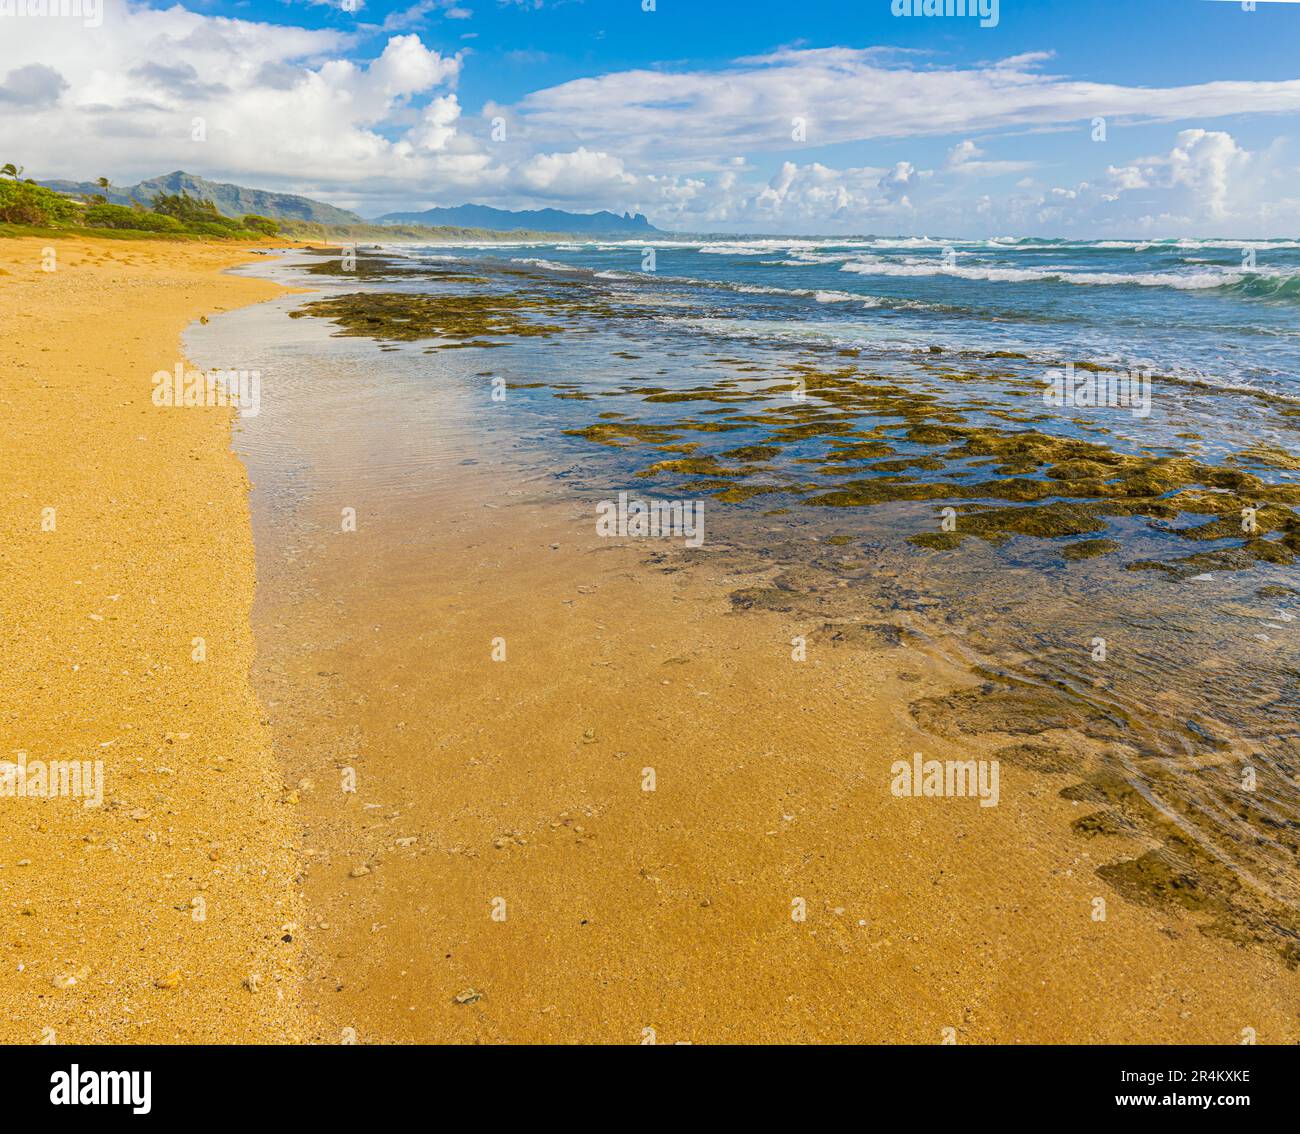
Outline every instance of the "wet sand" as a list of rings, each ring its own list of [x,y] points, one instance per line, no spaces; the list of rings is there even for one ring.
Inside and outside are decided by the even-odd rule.
[[[1207,917],[1128,901],[1094,874],[1097,866],[1140,854],[1132,840],[1104,833],[1083,840],[1070,826],[1093,807],[1057,794],[1078,777],[1044,775],[1002,762],[1000,805],[983,809],[975,799],[907,799],[891,795],[891,764],[920,750],[930,759],[984,759],[1022,738],[995,734],[950,741],[920,730],[911,703],[975,684],[969,673],[911,645],[836,642],[819,621],[774,611],[736,610],[734,592],[768,583],[776,571],[711,543],[706,556],[667,542],[598,539],[591,504],[496,441],[487,405],[461,382],[484,364],[469,351],[410,358],[414,382],[367,382],[366,348],[333,340],[301,374],[278,366],[274,410],[236,436],[259,485],[253,499],[259,561],[256,676],[288,782],[296,783],[304,826],[306,998],[319,1042],[544,1042],[1239,1043],[1250,1028],[1261,1042],[1295,1042],[1297,977],[1272,953],[1206,934]],[[275,331],[292,304],[273,304],[206,329],[217,345]],[[808,637],[807,660],[792,660],[793,637]]]
[[[245,471],[229,449],[231,409],[161,408],[151,404],[151,375],[180,363],[180,334],[191,321],[277,294],[274,284],[220,275],[222,268],[254,258],[236,246],[80,239],[0,239],[0,393],[6,425],[0,473],[0,558],[6,582],[0,602],[0,671],[4,687],[0,761],[103,761],[103,805],[85,808],[82,798],[0,797],[0,1042],[281,1042],[301,1039],[296,831],[248,676],[254,649],[249,619],[255,580]],[[206,662],[191,660],[199,636],[206,640]],[[45,248],[54,249],[56,271],[42,271]]]
[[[889,794],[889,764],[919,748],[938,759],[990,756],[922,735],[906,713],[911,698],[956,679],[913,652],[852,651],[814,642],[807,663],[791,662],[789,639],[807,627],[727,614],[732,580],[657,573],[637,549],[604,548],[562,502],[516,507],[506,534],[497,509],[449,528],[450,544],[416,547],[374,521],[366,539],[321,549],[310,573],[315,598],[262,610],[272,642],[261,682],[290,772],[306,779],[309,1000],[325,1041],[353,1027],[362,1042],[641,1042],[651,1027],[660,1042],[941,1042],[950,1026],[959,1042],[1234,1042],[1251,1026],[1268,1042],[1294,1042],[1296,978],[1271,957],[1201,936],[1196,921],[1124,903],[1092,874],[1107,840],[1072,841],[1067,826],[1083,812],[1031,774],[1003,765],[1000,806],[984,809],[971,799],[898,799]],[[342,768],[356,769],[356,795],[340,791]],[[1090,919],[1096,896],[1109,903],[1104,924]],[[490,660],[496,636],[506,636],[506,662]],[[793,899],[805,899],[807,921],[792,920]],[[643,791],[646,768],[654,769],[656,791]]]

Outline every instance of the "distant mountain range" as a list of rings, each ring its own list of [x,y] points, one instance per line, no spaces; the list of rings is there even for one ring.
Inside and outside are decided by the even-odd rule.
[[[375,219],[378,224],[410,224],[480,228],[498,231],[525,229],[539,232],[614,235],[650,234],[659,231],[641,214],[617,214],[606,210],[590,214],[550,209],[519,211],[504,210],[482,205],[467,204],[455,207],[439,207],[417,212],[400,212],[387,214]]]
[[[215,182],[181,171],[176,172],[142,181],[134,186],[102,188],[92,182],[42,181],[38,183],[60,193],[83,195],[102,194],[112,204],[129,205],[133,200],[148,207],[155,195],[186,192],[191,196],[213,201],[221,215],[236,218],[253,213],[279,220],[307,221],[328,225],[363,224],[360,215],[297,195],[250,189],[231,184]]]
[[[367,224],[359,214],[301,196],[246,188],[231,184],[215,182],[180,170],[128,186],[114,186],[103,190],[96,183],[55,180],[37,182],[57,192],[82,196],[103,195],[111,204],[130,205],[133,201],[149,207],[155,195],[187,193],[196,198],[211,200],[223,216],[238,218],[251,213],[279,220],[311,222],[327,226],[350,226]],[[500,231],[529,230],[536,233],[619,235],[651,234],[659,231],[641,214],[617,214],[612,212],[576,213],[553,209],[513,211],[472,204],[434,208],[419,212],[394,212],[378,218],[372,224],[467,228]]]

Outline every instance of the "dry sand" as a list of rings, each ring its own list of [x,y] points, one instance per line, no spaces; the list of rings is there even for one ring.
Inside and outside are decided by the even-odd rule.
[[[295,829],[248,676],[254,648],[248,619],[255,581],[245,470],[230,450],[231,409],[154,407],[151,376],[180,362],[180,334],[193,319],[277,293],[271,284],[219,275],[221,269],[252,258],[238,247],[88,239],[0,239],[0,401],[5,425],[0,477],[0,557],[5,583],[0,600],[0,759],[103,761],[104,804],[86,808],[80,798],[0,798],[0,1042],[287,1042],[304,1034],[299,996]],[[56,271],[42,271],[44,248],[54,248]],[[191,660],[198,637],[206,640],[207,661]]]

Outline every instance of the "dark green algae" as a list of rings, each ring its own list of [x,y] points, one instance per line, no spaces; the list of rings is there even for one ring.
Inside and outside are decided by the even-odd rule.
[[[1300,911],[1242,880],[1241,867],[1260,876],[1275,875],[1278,857],[1293,864],[1300,851],[1300,822],[1279,814],[1242,786],[1218,761],[1166,762],[1159,751],[1146,749],[1138,723],[1120,708],[1070,700],[1051,687],[991,681],[979,687],[913,701],[910,711],[922,729],[954,740],[988,733],[1028,737],[995,750],[994,758],[1032,772],[1068,781],[1059,790],[1060,798],[1090,808],[1070,825],[1078,838],[1111,840],[1102,856],[1114,859],[1096,866],[1096,875],[1127,901],[1192,915],[1195,930],[1242,945],[1258,946],[1275,952],[1291,969],[1300,965]],[[1126,748],[1141,765],[1142,790],[1112,754]],[[1221,820],[1210,838],[1205,823],[1205,800]],[[1233,867],[1208,847],[1228,841]],[[1198,745],[1216,747],[1213,738],[1195,734]],[[1259,848],[1267,843],[1274,857],[1271,865]],[[1188,802],[1200,798],[1200,809]]]
[[[952,550],[968,537],[999,544],[1017,537],[1056,541],[1063,559],[1083,559],[1120,550],[1108,529],[1121,518],[1145,518],[1153,529],[1195,542],[1220,544],[1189,555],[1137,560],[1124,566],[1183,578],[1209,570],[1240,570],[1258,563],[1291,564],[1300,550],[1300,485],[1269,483],[1250,469],[1294,469],[1300,460],[1276,446],[1256,444],[1220,466],[1176,450],[1123,452],[1101,440],[1056,436],[1031,426],[1050,417],[979,408],[983,422],[971,422],[967,409],[904,381],[861,372],[854,351],[843,351],[840,364],[799,361],[759,374],[742,359],[730,360],[732,369],[682,389],[636,383],[615,389],[585,390],[568,383],[550,383],[556,398],[578,402],[601,396],[635,397],[648,406],[701,405],[689,418],[637,422],[612,413],[565,433],[605,446],[658,448],[663,458],[649,461],[636,474],[643,479],[674,481],[676,487],[711,492],[723,504],[783,494],[804,507],[848,509],[919,503],[934,507],[933,527],[904,537],[920,551]],[[488,348],[510,339],[552,340],[578,322],[626,315],[626,310],[581,287],[548,281],[545,288],[441,293],[359,292],[313,300],[290,314],[330,319],[340,335],[369,337],[381,342],[441,341],[435,349]],[[454,281],[463,272],[435,267],[410,268],[376,257],[357,257],[363,272],[413,272]],[[746,441],[711,452],[699,451],[703,435],[744,432]],[[946,384],[990,378],[945,365],[935,375]],[[1246,508],[1256,509],[1254,531],[1244,531],[1239,520]],[[310,269],[337,273],[337,261],[326,261]],[[1015,388],[1007,392],[1036,397],[1039,387]],[[942,526],[939,513],[947,506],[953,513]],[[997,360],[1021,361],[1002,351]]]
[[[551,306],[534,298],[483,293],[447,294],[360,292],[311,301],[289,315],[295,318],[313,316],[328,319],[339,328],[334,334],[346,337],[369,337],[381,342],[412,341],[437,338],[478,340],[485,336],[548,337],[564,331],[564,325],[527,318],[527,314],[548,312]]]
[[[937,405],[936,397],[842,367],[828,374],[799,370],[806,389],[827,405],[804,402],[773,406],[753,396],[757,408],[704,427],[697,419],[654,423],[603,423],[566,432],[602,444],[668,447],[690,431],[742,428],[754,436],[748,444],[681,460],[653,460],[637,474],[642,477],[703,476],[723,483],[713,491],[723,502],[738,502],[751,496],[787,492],[805,506],[853,508],[921,501],[936,506],[935,530],[914,532],[908,540],[920,549],[949,550],[969,536],[997,544],[1016,536],[1052,540],[1104,534],[1114,520],[1137,516],[1153,522],[1156,530],[1194,541],[1229,541],[1237,545],[1178,558],[1161,566],[1180,578],[1209,568],[1236,570],[1261,562],[1290,564],[1300,550],[1300,485],[1271,484],[1241,466],[1211,465],[1179,452],[1125,453],[1098,441],[968,423],[954,407]],[[1120,550],[1116,539],[1094,538],[1059,545],[1064,559],[1084,559]],[[819,455],[788,456],[782,464],[808,466],[818,481],[783,479],[773,465],[786,452],[802,451],[812,443],[822,447]],[[955,510],[950,530],[940,530],[937,511],[945,503]],[[1272,451],[1242,454],[1275,467],[1280,463]],[[1246,508],[1254,509],[1254,531],[1245,531],[1240,520]],[[1127,565],[1133,569],[1155,569],[1148,560]],[[751,493],[742,481],[762,477]],[[1204,524],[1187,518],[1212,517]],[[876,422],[864,428],[863,416]]]

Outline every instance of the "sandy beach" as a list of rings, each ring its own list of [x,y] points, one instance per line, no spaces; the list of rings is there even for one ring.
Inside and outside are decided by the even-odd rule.
[[[1196,908],[1130,900],[1095,873],[1155,845],[1146,833],[1103,829],[1083,839],[1074,824],[1094,808],[1068,790],[1079,776],[1002,763],[998,806],[970,798],[910,799],[889,790],[899,759],[988,759],[1025,737],[924,732],[909,705],[977,686],[971,674],[916,646],[778,608],[741,609],[735,595],[771,586],[781,567],[725,545],[705,559],[682,547],[597,537],[588,505],[474,433],[478,405],[427,382],[414,402],[363,388],[352,370],[275,371],[273,413],[231,438],[233,410],[152,406],[150,376],[181,361],[180,334],[203,315],[214,319],[196,337],[232,365],[262,361],[261,318],[305,336],[327,332],[284,318],[293,303],[275,283],[221,274],[255,257],[233,246],[58,240],[58,271],[41,272],[42,241],[0,241],[3,396],[14,444],[3,465],[6,587],[0,624],[6,757],[104,761],[103,805],[73,799],[0,799],[0,902],[4,911],[3,1040],[60,1042],[1157,1043],[1296,1043],[1299,978],[1272,950],[1229,940]],[[439,377],[482,365],[461,350],[427,364]]]
[[[220,274],[250,256],[238,246],[55,238],[0,241],[0,394],[7,423],[0,496],[4,593],[0,601],[0,665],[4,688],[0,761],[74,761],[102,767],[102,802],[83,796],[0,798],[1,1042],[287,1042],[304,1036],[299,988],[297,830],[248,676],[254,649],[249,620],[255,577],[244,470],[229,449],[232,409],[153,406],[151,376],[180,362],[179,335],[194,320],[275,294],[276,287]],[[194,661],[201,637],[205,661]]]

